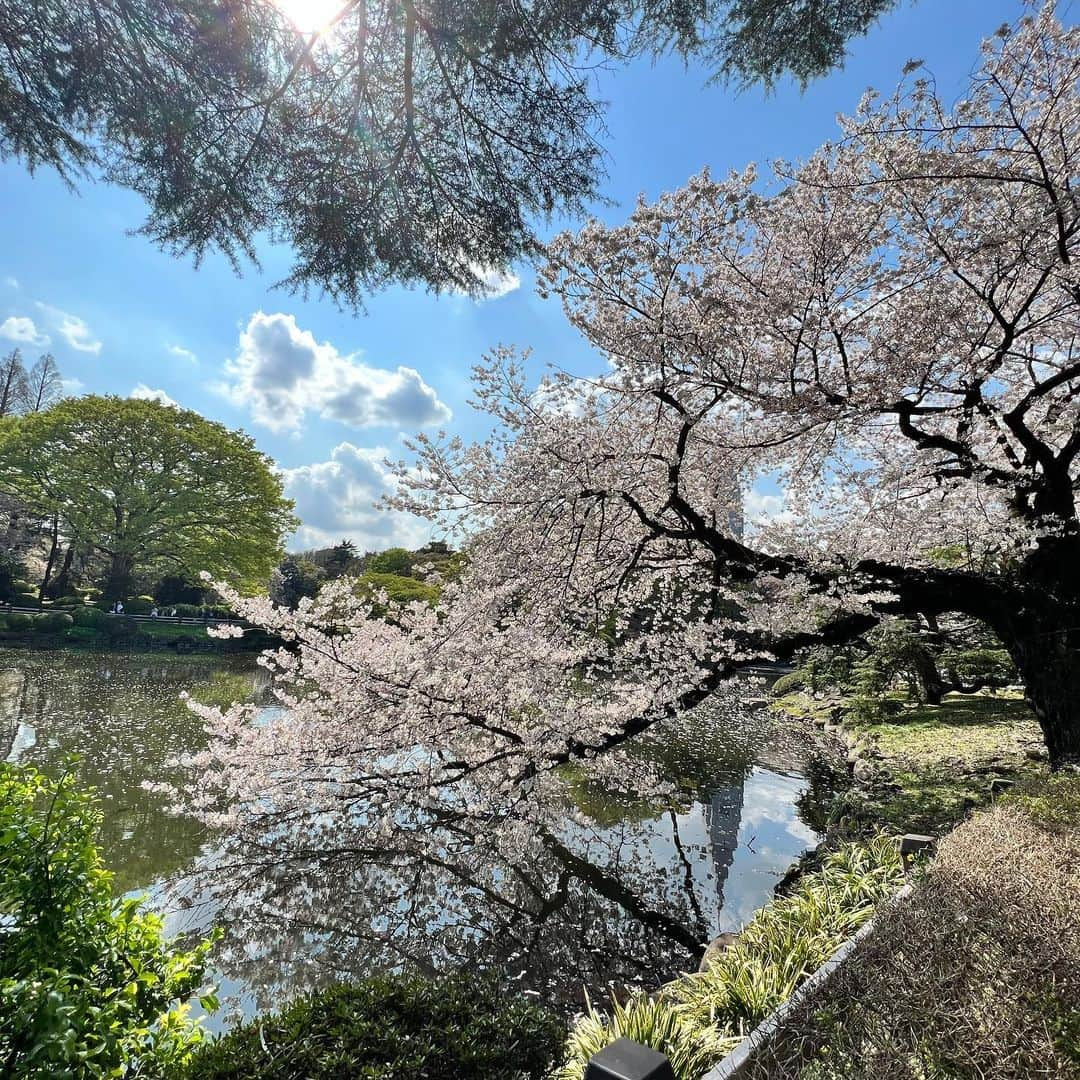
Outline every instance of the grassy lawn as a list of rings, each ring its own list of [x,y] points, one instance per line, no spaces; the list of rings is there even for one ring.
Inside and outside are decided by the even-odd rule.
[[[167,640],[174,640],[180,638],[189,638],[199,640],[205,640],[207,636],[205,625],[200,623],[183,623],[144,621],[138,624],[139,632],[147,634],[152,637]]]
[[[840,733],[863,760],[859,784],[839,802],[836,815],[855,828],[876,827],[939,834],[963,819],[973,808],[989,802],[993,779],[1016,780],[1043,773],[1042,736],[1034,716],[1019,694],[948,695],[940,706],[909,706],[896,697],[891,702],[894,712],[871,719],[860,717],[843,698],[816,699],[801,693],[780,697],[774,707],[793,717],[814,722],[839,722]]]
[[[904,708],[898,715],[871,722],[851,721],[852,730],[867,738],[884,758],[925,768],[958,763],[971,766],[1025,757],[1027,751],[1043,744],[1035,716],[1019,695],[968,695],[950,694],[939,707],[917,706]]]

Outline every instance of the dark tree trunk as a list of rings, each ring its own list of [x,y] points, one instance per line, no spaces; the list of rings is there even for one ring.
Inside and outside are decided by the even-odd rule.
[[[38,593],[39,607],[46,594],[59,547],[59,530],[58,517],[54,515],[51,531],[51,539],[50,550]]]
[[[945,693],[949,688],[939,672],[935,659],[930,650],[919,644],[911,652],[910,661],[916,677],[917,695],[922,704],[940,705]]]
[[[124,599],[130,596],[132,585],[134,564],[132,558],[127,555],[113,555],[109,574],[103,590],[103,599],[108,603]]]
[[[71,570],[74,559],[76,546],[73,540],[67,547],[62,565],[52,585],[52,596],[57,597],[64,596],[68,592],[70,585]]]
[[[1080,536],[1074,526],[1059,536],[1044,537],[1025,563],[1020,576],[1026,587],[1012,613],[1013,632],[1002,638],[1023,680],[1026,696],[1040,723],[1053,769],[1068,764],[1080,764]]]
[[[1073,617],[1040,618],[1029,623],[1025,632],[1005,643],[1025,685],[1025,695],[1041,726],[1052,767],[1080,763],[1080,625],[1077,620],[1080,612],[1073,612]]]

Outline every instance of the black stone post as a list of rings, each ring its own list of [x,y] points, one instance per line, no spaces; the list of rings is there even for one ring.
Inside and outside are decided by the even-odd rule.
[[[584,1080],[675,1080],[673,1069],[667,1057],[655,1050],[641,1045],[623,1037],[616,1040],[590,1059],[585,1069]]]

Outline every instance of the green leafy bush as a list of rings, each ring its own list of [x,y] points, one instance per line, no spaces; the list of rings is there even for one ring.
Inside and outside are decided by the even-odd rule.
[[[385,593],[389,602],[401,604],[419,601],[433,605],[438,602],[440,591],[437,586],[421,581],[415,578],[380,572],[367,572],[357,579],[355,589],[357,595],[366,599],[381,593]]]
[[[410,573],[414,565],[418,560],[417,554],[404,548],[396,547],[366,556],[364,563],[364,571],[382,575],[406,576]]]
[[[780,697],[793,692],[802,690],[806,688],[807,680],[804,670],[800,668],[796,669],[777,678],[772,685],[771,692],[772,696]]]
[[[128,597],[122,601],[125,613],[131,615],[149,615],[155,604],[153,597],[147,596]]]
[[[29,591],[29,585],[24,581],[23,576],[26,572],[25,566],[15,554],[9,551],[0,551],[0,602],[7,602],[16,592]]]
[[[143,909],[141,899],[113,899],[111,875],[103,868],[96,841],[102,818],[91,798],[74,787],[70,773],[55,781],[28,767],[0,766],[0,986],[0,1056],[4,1077],[151,1077],[184,1064],[203,1033],[188,1019],[187,999],[200,988],[210,942],[186,952],[164,938],[162,918]],[[213,995],[204,995],[204,1005],[214,1006]]]
[[[67,629],[73,625],[73,617],[67,613],[56,611],[51,611],[33,617],[33,629],[40,633],[56,633]]]
[[[492,983],[457,975],[435,980],[414,977],[384,976],[336,986],[293,1002],[279,1014],[258,1018],[199,1048],[184,1076],[189,1080],[279,1080],[361,1077],[375,1080],[541,1080],[559,1060],[566,1029],[554,1015],[534,1003],[508,997]]]
[[[16,607],[38,607],[39,599],[36,593],[26,592],[17,592],[11,598],[12,605]]]
[[[112,618],[105,612],[98,608],[85,606],[74,611],[72,617],[75,625],[80,627],[95,628],[100,629]]]
[[[106,621],[102,624],[102,628],[110,641],[115,642],[128,641],[133,639],[138,635],[139,629],[138,623],[134,619],[121,615],[106,615]]]
[[[25,613],[13,612],[6,616],[8,630],[15,632],[24,632],[30,630],[33,625],[33,616]]]
[[[9,629],[8,616],[4,614],[0,614],[0,631],[3,631]]]

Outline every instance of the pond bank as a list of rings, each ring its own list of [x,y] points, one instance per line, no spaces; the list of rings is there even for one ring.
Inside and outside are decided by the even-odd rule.
[[[129,625],[107,624],[107,628],[75,625],[57,625],[53,612],[40,617],[42,625],[34,625],[39,620],[25,615],[28,625],[11,626],[9,615],[0,631],[0,647],[17,649],[52,650],[58,649],[105,653],[126,652],[161,652],[222,654],[255,653],[274,646],[275,641],[262,631],[248,629],[243,636],[223,639],[209,636],[205,624],[158,622],[142,622]]]
[[[865,850],[898,842],[880,833],[927,831],[943,837],[934,860],[914,873],[912,887],[884,912],[830,977],[784,1011],[778,1027],[739,1060],[738,1076],[813,1080],[898,1074],[904,1060],[928,1063],[930,1075],[983,1075],[1019,1080],[1030,1075],[1080,1076],[1080,922],[1073,907],[1080,887],[1080,774],[1048,774],[1039,726],[1019,694],[949,695],[939,707],[907,706],[888,699],[878,715],[868,716],[837,696],[799,694],[785,695],[773,702],[773,711],[810,726],[823,742],[846,754],[851,787],[835,799],[829,834],[818,850],[807,854],[745,931],[715,941],[699,974],[675,980],[654,996],[612,1006],[610,1016],[586,1015],[571,1038],[575,1080],[584,1068],[584,1049],[594,1052],[618,1033],[667,1052],[678,1080],[698,1080],[703,1059],[715,1061],[723,1049],[713,1023],[737,1000],[745,1003],[739,1022],[751,1026],[762,1018],[745,1004],[783,1001],[819,967],[823,956],[814,952],[832,918],[844,915],[861,886],[849,866],[839,875],[840,892],[830,899],[827,872],[840,853],[858,850],[842,838],[877,832]],[[884,893],[855,903],[856,918],[867,918]],[[772,931],[777,948],[761,949]],[[819,903],[829,919],[811,909]]]

